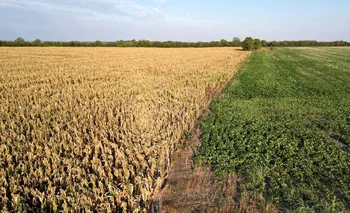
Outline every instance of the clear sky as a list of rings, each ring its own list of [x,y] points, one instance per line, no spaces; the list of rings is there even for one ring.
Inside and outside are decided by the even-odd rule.
[[[230,40],[235,36],[243,39],[247,36],[268,40],[320,40],[324,41],[335,40],[343,40],[350,41],[350,0],[253,0],[247,1],[223,0],[107,0],[0,0],[0,40],[13,40],[20,36],[27,40],[38,38],[45,40],[70,41],[68,40],[91,41],[97,40],[108,41],[137,39],[160,40],[205,41],[225,39]]]

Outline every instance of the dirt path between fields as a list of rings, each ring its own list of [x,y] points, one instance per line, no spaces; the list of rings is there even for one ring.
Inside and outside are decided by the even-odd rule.
[[[184,135],[183,143],[174,154],[172,165],[164,182],[163,187],[156,196],[149,212],[227,212],[261,212],[261,207],[257,205],[258,201],[264,200],[262,196],[254,196],[248,193],[241,195],[240,186],[243,182],[242,178],[235,175],[228,174],[223,177],[219,177],[214,174],[210,167],[203,165],[194,163],[194,157],[199,147],[201,134],[197,120],[192,130]],[[265,212],[273,212],[274,207],[268,204],[263,208]],[[205,108],[202,117],[209,113],[208,108]],[[241,63],[238,70],[240,70],[245,63],[249,58]],[[214,95],[215,99],[221,92],[221,91]],[[233,77],[228,83],[230,83],[238,71],[237,71]]]

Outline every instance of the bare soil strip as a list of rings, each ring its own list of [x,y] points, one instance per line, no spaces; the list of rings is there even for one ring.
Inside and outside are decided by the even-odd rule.
[[[243,179],[236,175],[228,174],[222,177],[216,176],[209,166],[200,164],[196,165],[194,161],[194,157],[199,147],[201,132],[198,126],[198,119],[190,133],[185,133],[182,140],[182,146],[177,149],[172,157],[173,161],[168,174],[164,182],[163,187],[158,193],[154,199],[149,212],[277,212],[276,208],[270,204],[265,204],[262,208],[260,205],[264,202],[262,195],[254,195],[240,191],[240,184],[243,183]],[[206,116],[209,112],[207,107],[203,112],[202,116]],[[240,69],[249,58],[249,57],[240,65]],[[221,91],[214,95],[217,97]]]

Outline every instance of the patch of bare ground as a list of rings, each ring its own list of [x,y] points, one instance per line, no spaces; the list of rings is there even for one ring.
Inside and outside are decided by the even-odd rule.
[[[215,175],[208,166],[194,163],[194,156],[199,146],[201,133],[199,129],[195,128],[190,133],[185,134],[184,143],[175,153],[173,157],[174,160],[163,188],[157,195],[149,212],[168,212],[172,213],[179,212],[278,212],[275,206],[265,202],[263,196],[244,191],[241,186],[244,182],[243,178],[237,175],[226,174],[225,176],[221,177]]]

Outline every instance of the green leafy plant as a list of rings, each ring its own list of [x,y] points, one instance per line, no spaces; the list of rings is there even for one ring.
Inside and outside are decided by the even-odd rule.
[[[350,72],[349,49],[318,49],[278,49],[272,52],[255,52],[239,74],[210,107],[211,114],[201,119],[202,141],[197,159],[212,165],[217,174],[229,173],[237,173],[243,176],[245,181],[242,187],[254,192],[262,192],[266,200],[275,204],[282,210],[290,210],[295,212],[306,211],[325,212],[330,211],[337,212],[349,208],[350,202],[350,155],[349,148],[350,126],[349,122],[350,108]],[[254,39],[248,38],[243,42],[247,49],[253,48]]]

